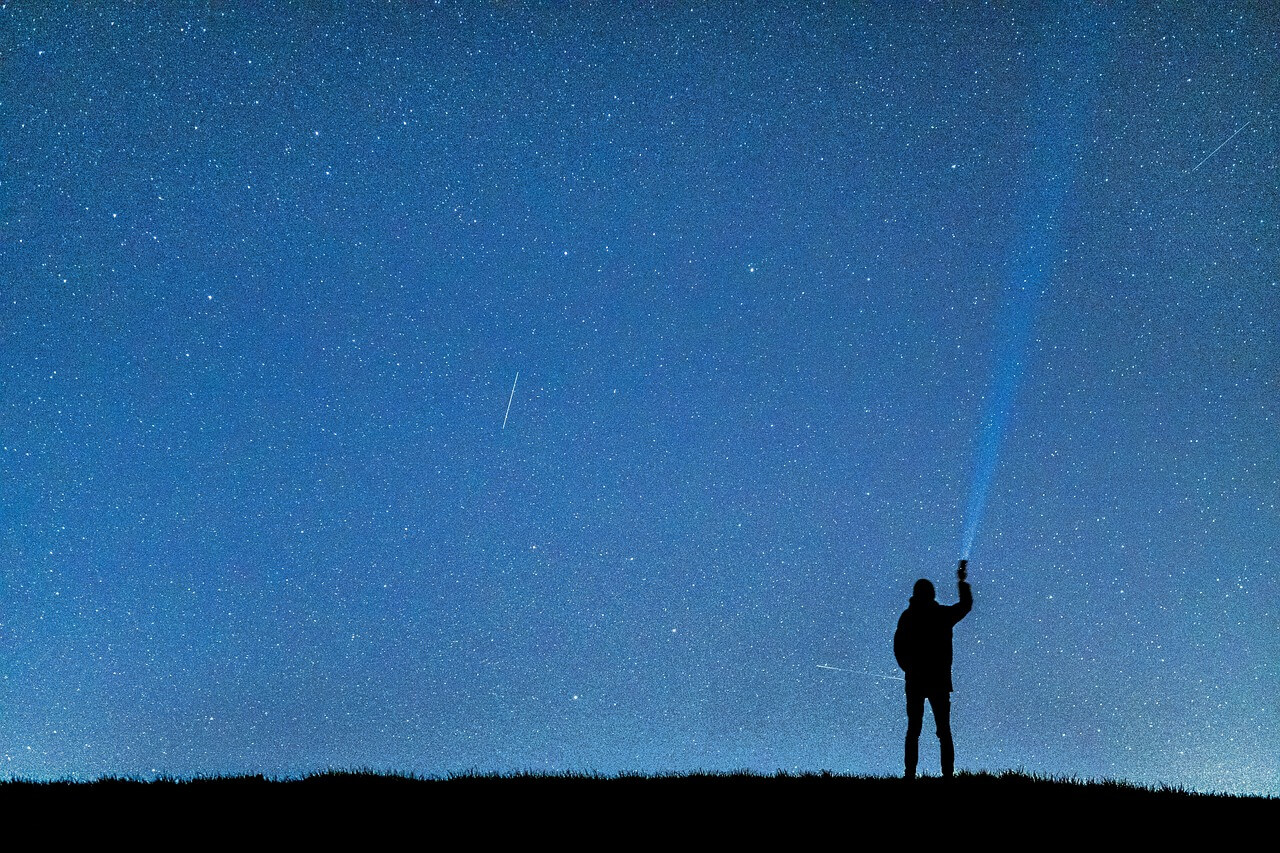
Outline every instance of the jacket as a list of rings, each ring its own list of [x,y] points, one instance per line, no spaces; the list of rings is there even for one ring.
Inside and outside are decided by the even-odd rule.
[[[943,605],[932,599],[924,600],[913,597],[907,609],[901,615],[894,636],[894,652],[896,660],[905,673],[906,691],[916,693],[933,694],[952,691],[952,628],[971,611],[974,602],[969,583],[959,582],[960,601],[953,605]]]

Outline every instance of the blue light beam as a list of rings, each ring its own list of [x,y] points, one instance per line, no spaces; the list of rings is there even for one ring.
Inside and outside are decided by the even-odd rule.
[[[963,526],[961,559],[969,557],[983,519],[1005,435],[1009,431],[1017,396],[1032,352],[1033,334],[1043,298],[1062,253],[1061,223],[1065,217],[1068,192],[1082,146],[1080,141],[1096,80],[1101,39],[1096,22],[1090,20],[1086,6],[1074,8],[1066,28],[1041,33],[1044,46],[1040,93],[1034,105],[1036,119],[1028,143],[1027,167],[1029,176],[1023,197],[1013,207],[1022,214],[1002,293],[1002,314],[997,327],[993,379],[985,403],[972,483]],[[1053,38],[1064,31],[1072,34],[1066,38]]]

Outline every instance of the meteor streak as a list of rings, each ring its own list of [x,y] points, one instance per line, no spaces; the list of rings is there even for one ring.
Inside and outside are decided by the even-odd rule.
[[[509,398],[508,405],[502,426],[502,430],[504,430],[508,419],[518,379],[519,373],[517,370]]]
[[[855,670],[841,668],[823,664],[818,664],[817,668],[828,670],[861,675],[879,679],[890,680],[905,681],[904,677],[877,674],[872,672]]]
[[[1188,174],[1194,173],[1201,166],[1211,158],[1237,135],[1251,124],[1251,120],[1248,121],[1234,132],[1225,140],[1191,169]]]

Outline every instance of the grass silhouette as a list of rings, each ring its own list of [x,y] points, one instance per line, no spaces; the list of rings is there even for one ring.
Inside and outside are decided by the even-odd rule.
[[[273,843],[297,845],[305,838],[331,847],[337,832],[364,846],[382,837],[392,844],[406,833],[425,838],[441,833],[469,843],[589,840],[593,846],[676,846],[776,843],[791,847],[801,843],[897,844],[920,838],[951,842],[967,837],[986,843],[1059,846],[1064,839],[1093,843],[1183,843],[1196,833],[1236,833],[1251,825],[1268,832],[1280,815],[1280,798],[1194,792],[1171,786],[1145,787],[1121,781],[1054,778],[1018,773],[960,773],[952,780],[926,776],[916,780],[826,773],[701,772],[676,774],[508,773],[458,772],[435,778],[355,769],[284,778],[257,775],[148,780],[115,777],[86,781],[0,781],[0,801],[13,813],[56,827],[69,816],[87,826],[110,826],[132,821],[179,841],[244,827],[265,827]]]
[[[406,790],[429,792],[449,791],[531,792],[570,789],[585,791],[698,791],[706,794],[719,793],[766,792],[780,796],[799,791],[815,795],[838,792],[866,794],[890,799],[924,797],[936,794],[949,797],[992,796],[1024,798],[1111,800],[1176,803],[1229,802],[1266,804],[1280,809],[1280,797],[1261,795],[1195,792],[1174,785],[1144,786],[1120,780],[1041,776],[1011,770],[999,774],[959,772],[953,781],[927,775],[910,782],[896,777],[850,775],[827,772],[799,773],[780,771],[771,775],[748,772],[707,771],[659,774],[574,772],[545,773],[537,772],[490,773],[471,770],[433,776],[358,769],[325,771],[299,776],[242,775],[144,778],[112,776],[89,780],[29,780],[18,778],[0,781],[0,796],[25,792],[82,792],[115,790],[208,792],[249,788],[268,789],[304,789],[341,788],[352,792]]]

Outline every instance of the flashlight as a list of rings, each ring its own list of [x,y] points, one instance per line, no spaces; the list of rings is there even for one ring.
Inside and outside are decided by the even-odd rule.
[[[967,574],[967,559],[960,559],[957,574],[958,579],[962,582],[966,580]]]

